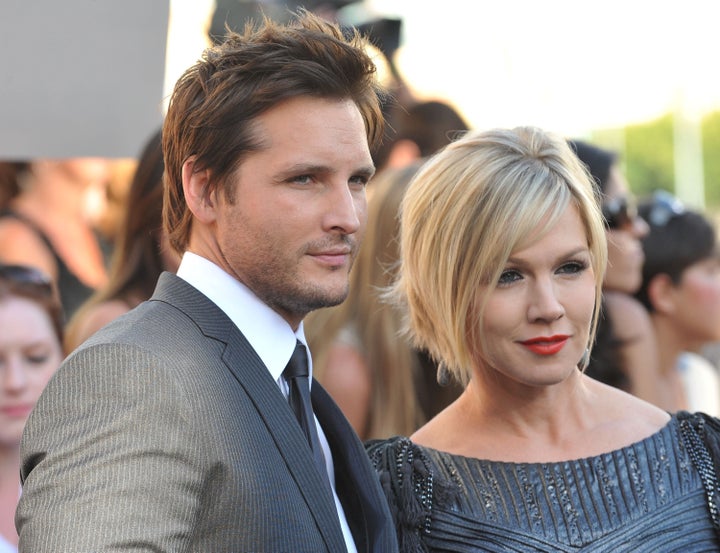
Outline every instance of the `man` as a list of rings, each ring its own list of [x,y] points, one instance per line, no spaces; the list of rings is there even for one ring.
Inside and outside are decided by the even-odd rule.
[[[22,453],[23,496],[16,517],[22,552],[104,551],[275,552],[397,551],[387,504],[357,437],[321,385],[312,382],[312,403],[317,420],[302,429],[302,387],[285,372],[305,350],[302,319],[311,310],[343,301],[347,293],[348,273],[366,222],[365,185],[375,171],[369,149],[383,132],[374,69],[357,35],[346,40],[338,27],[302,12],[295,23],[285,27],[268,21],[213,48],[177,82],[163,129],[166,178],[164,220],[171,244],[184,255],[176,275],[163,273],[152,299],[99,332],[71,355],[45,392],[26,429]]]

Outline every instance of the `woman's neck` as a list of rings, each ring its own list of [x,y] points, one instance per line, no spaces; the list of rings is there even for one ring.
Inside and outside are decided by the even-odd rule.
[[[676,372],[678,356],[684,351],[689,351],[694,347],[686,339],[683,332],[676,327],[671,318],[661,314],[653,313],[651,318],[656,337],[659,359],[660,371],[663,376],[669,376]]]

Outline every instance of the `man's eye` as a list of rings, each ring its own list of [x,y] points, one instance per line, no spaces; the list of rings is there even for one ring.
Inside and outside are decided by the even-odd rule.
[[[305,185],[310,184],[312,177],[309,175],[301,175],[290,178],[291,182],[296,183],[294,184]]]
[[[359,176],[351,177],[350,182],[351,184],[358,185],[364,187],[368,184],[369,180],[368,176],[360,175]]]

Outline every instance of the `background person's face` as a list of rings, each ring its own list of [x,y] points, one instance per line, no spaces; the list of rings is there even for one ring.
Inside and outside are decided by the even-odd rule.
[[[679,283],[673,287],[672,292],[674,315],[678,337],[685,340],[686,348],[691,351],[697,351],[707,343],[720,340],[720,260],[716,258],[709,258],[691,265],[683,272]]]
[[[608,263],[603,283],[603,289],[631,294],[635,293],[642,284],[642,268],[644,260],[641,238],[647,234],[648,226],[638,215],[621,227],[607,230],[608,254]],[[612,167],[605,192],[606,201],[630,196],[630,192],[625,178],[617,167]]]
[[[43,308],[29,299],[13,296],[0,300],[0,447],[18,447],[26,420],[45,386],[62,361],[62,352],[50,318]]]
[[[300,97],[282,103],[256,118],[256,131],[264,148],[247,156],[233,177],[236,188],[234,205],[218,198],[216,235],[222,258],[218,263],[295,326],[312,310],[342,302],[348,293],[348,275],[364,231],[367,215],[365,187],[374,169],[367,142],[365,126],[358,108],[350,101]]]

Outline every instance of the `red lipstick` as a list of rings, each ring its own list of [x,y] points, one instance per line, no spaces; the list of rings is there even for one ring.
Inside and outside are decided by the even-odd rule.
[[[520,343],[535,354],[546,356],[555,354],[562,350],[570,336],[565,335],[553,335],[555,336],[543,337],[538,337],[527,340]]]

